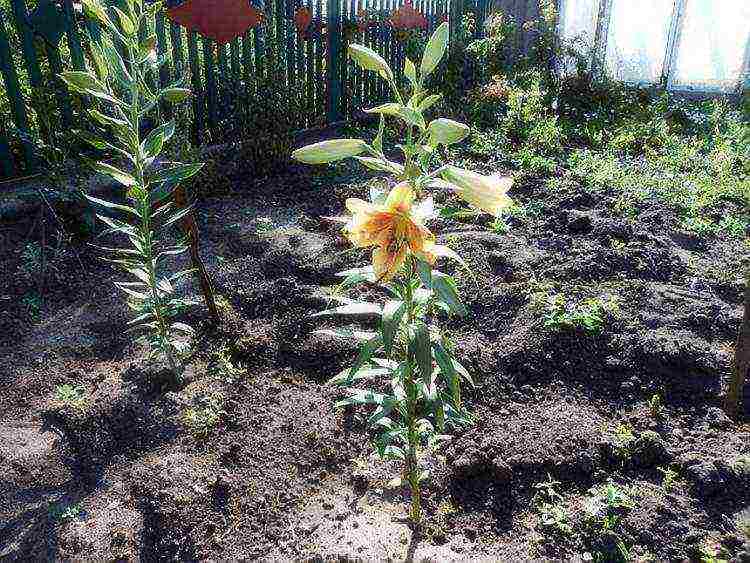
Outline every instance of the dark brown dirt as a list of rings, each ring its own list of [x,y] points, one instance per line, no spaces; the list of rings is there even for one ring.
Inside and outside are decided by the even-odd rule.
[[[61,256],[43,286],[38,316],[24,300],[40,281],[23,277],[20,250],[33,223],[22,219],[3,225],[0,331],[0,392],[4,398],[0,440],[0,557],[18,560],[83,558],[92,559],[357,558],[508,559],[593,556],[616,560],[618,542],[627,548],[628,558],[696,559],[702,546],[720,544],[728,557],[748,557],[736,520],[750,501],[750,426],[726,419],[717,407],[729,373],[733,342],[741,317],[740,239],[694,239],[676,230],[673,214],[655,202],[648,213],[631,222],[614,213],[614,196],[590,193],[574,182],[567,192],[550,192],[539,179],[519,177],[513,196],[521,203],[542,202],[541,215],[509,218],[509,233],[493,233],[486,218],[463,221],[441,218],[434,225],[441,238],[468,261],[478,281],[456,271],[471,316],[448,323],[463,361],[475,377],[476,389],[465,391],[478,424],[423,461],[432,471],[425,497],[427,521],[419,538],[400,522],[407,498],[389,483],[399,469],[374,458],[358,413],[334,411],[335,392],[323,383],[354,358],[354,346],[310,333],[318,324],[308,315],[326,307],[336,271],[363,263],[363,254],[350,251],[323,216],[341,213],[343,196],[365,193],[364,183],[342,167],[321,177],[304,170],[261,182],[238,178],[238,192],[199,203],[204,255],[221,301],[222,329],[208,328],[201,303],[185,313],[200,332],[183,386],[162,388],[154,369],[143,367],[143,350],[126,335],[127,309],[109,281],[116,273],[98,260],[96,251],[80,242]],[[600,333],[544,324],[537,300],[545,294],[563,293],[570,304],[595,297],[608,304]],[[608,482],[617,486],[630,500],[610,530],[596,523],[597,505]],[[564,525],[552,525],[544,516],[537,484],[554,478]],[[80,405],[62,404],[55,390],[63,383],[82,388]],[[187,419],[214,404],[217,417],[204,433]],[[234,374],[220,367],[219,351],[241,369]],[[656,394],[664,403],[658,416],[648,403]],[[189,279],[183,289],[199,296]]]

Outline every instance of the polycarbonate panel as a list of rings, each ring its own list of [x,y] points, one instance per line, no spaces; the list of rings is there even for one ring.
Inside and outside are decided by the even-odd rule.
[[[674,9],[674,0],[613,0],[609,21],[606,54],[606,63],[609,73],[616,79],[634,82],[657,82],[661,76],[667,47],[670,24]]]
[[[562,24],[561,34],[564,39],[571,39],[579,37],[588,45],[592,47],[596,29],[596,23],[599,6],[599,0],[563,0],[561,12]]]
[[[673,75],[673,83],[675,87],[687,86],[703,89],[720,89],[725,90],[733,88],[741,78],[745,53],[750,35],[750,0],[687,0],[677,48],[677,55]]]

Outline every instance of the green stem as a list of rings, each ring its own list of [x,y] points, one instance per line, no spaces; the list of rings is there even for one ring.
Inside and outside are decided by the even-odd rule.
[[[410,518],[414,524],[419,524],[421,520],[421,493],[419,485],[418,452],[419,439],[417,427],[417,410],[418,396],[414,375],[416,368],[415,361],[412,355],[407,352],[408,358],[408,364],[405,376],[405,388],[407,399],[407,413],[406,422],[407,428],[408,450],[405,461],[405,476],[410,486],[411,492],[411,503]],[[415,318],[415,305],[413,297],[413,286],[416,270],[413,257],[408,262],[408,270],[404,295],[408,322],[407,326],[411,326]]]
[[[167,326],[162,302],[157,285],[155,261],[153,251],[153,236],[151,228],[151,208],[145,176],[145,169],[140,148],[140,96],[139,85],[141,80],[140,69],[137,57],[137,44],[131,35],[128,42],[128,52],[130,60],[132,76],[131,89],[131,112],[130,119],[134,134],[135,174],[138,185],[142,190],[141,198],[139,202],[141,219],[141,236],[143,240],[144,263],[148,277],[153,307],[161,349],[165,355],[171,372],[174,377],[177,372],[177,368],[168,334]]]

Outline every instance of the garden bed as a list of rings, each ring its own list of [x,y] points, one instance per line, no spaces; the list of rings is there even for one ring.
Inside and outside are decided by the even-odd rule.
[[[402,521],[408,500],[391,482],[399,467],[376,460],[358,410],[334,410],[340,392],[324,383],[354,359],[355,346],[312,333],[320,323],[309,316],[328,307],[337,271],[366,263],[366,254],[351,251],[327,216],[341,214],[343,198],[367,193],[367,178],[342,165],[322,170],[292,169],[275,178],[251,181],[236,173],[233,192],[204,198],[198,205],[204,256],[219,295],[223,325],[213,328],[200,301],[184,313],[199,329],[183,383],[175,388],[160,380],[158,366],[145,366],[143,349],[125,332],[129,312],[110,282],[116,275],[85,242],[70,244],[51,258],[43,286],[23,249],[34,218],[3,223],[0,335],[0,390],[4,399],[0,437],[1,499],[0,555],[23,559],[70,558],[421,558],[435,559],[564,557],[698,559],[717,553],[737,557],[745,549],[739,523],[750,502],[750,426],[727,419],[719,408],[741,315],[743,238],[724,231],[692,232],[664,199],[648,197],[635,214],[623,209],[622,189],[559,165],[543,172],[515,172],[514,211],[501,221],[465,214],[458,208],[433,222],[442,242],[460,253],[474,272],[454,271],[471,315],[447,324],[462,362],[474,376],[476,387],[465,392],[477,424],[423,460],[432,473],[425,489],[425,525],[417,535]],[[463,157],[485,173],[516,168],[497,148],[477,150],[477,138]],[[744,211],[732,201],[716,211],[730,217]],[[197,299],[197,289],[187,279],[182,286]]]

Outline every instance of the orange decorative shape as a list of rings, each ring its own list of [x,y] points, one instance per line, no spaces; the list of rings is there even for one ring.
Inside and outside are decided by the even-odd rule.
[[[263,20],[263,14],[246,0],[187,0],[181,5],[167,9],[168,17],[173,21],[208,38],[216,40],[220,44],[225,44],[242,35],[249,29],[258,26]]]
[[[424,29],[428,28],[428,23],[426,18],[421,13],[414,9],[411,0],[405,0],[404,5],[395,11],[389,20],[393,28],[398,29],[409,29],[420,28]]]
[[[301,7],[296,10],[293,18],[298,35],[303,36],[307,33],[308,27],[312,20],[312,15],[310,11],[305,7]]]

